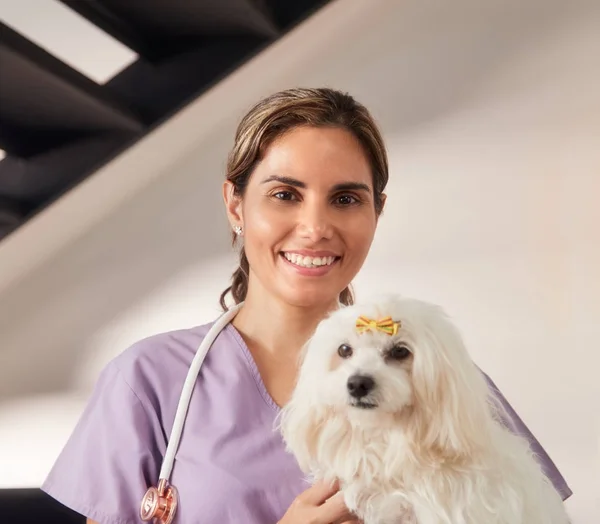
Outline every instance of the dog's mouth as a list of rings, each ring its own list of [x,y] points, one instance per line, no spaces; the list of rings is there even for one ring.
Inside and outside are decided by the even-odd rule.
[[[374,402],[363,400],[355,400],[350,403],[351,407],[355,407],[361,409],[374,409],[378,407],[378,404]]]

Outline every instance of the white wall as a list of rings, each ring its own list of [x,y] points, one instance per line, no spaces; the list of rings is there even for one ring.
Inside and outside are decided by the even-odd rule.
[[[440,2],[375,0],[339,0],[237,72],[0,245],[0,487],[39,485],[71,430],[101,367],[134,340],[154,332],[206,322],[216,316],[218,294],[226,285],[234,263],[219,191],[226,155],[237,119],[258,97],[285,86],[325,84],[348,90],[371,108],[387,137],[391,160],[390,198],[369,260],[355,283],[359,295],[392,289],[444,304],[462,327],[475,359],[495,380],[555,460],[576,493],[568,503],[575,524],[597,522],[600,402],[598,379],[600,326],[600,96],[600,4],[594,1],[516,0]]]

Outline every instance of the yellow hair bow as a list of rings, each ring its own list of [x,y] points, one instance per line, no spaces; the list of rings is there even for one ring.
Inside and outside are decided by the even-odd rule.
[[[356,329],[359,334],[362,334],[371,331],[379,331],[391,336],[396,335],[400,326],[400,322],[392,320],[390,316],[377,320],[371,319],[361,315],[356,322]]]

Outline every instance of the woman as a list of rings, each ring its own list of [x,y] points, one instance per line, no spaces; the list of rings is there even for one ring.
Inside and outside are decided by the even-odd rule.
[[[329,89],[294,89],[275,94],[257,104],[240,123],[229,159],[223,194],[234,237],[243,241],[239,268],[234,272],[232,286],[221,296],[222,307],[229,292],[235,303],[245,301],[236,317],[216,339],[202,367],[191,400],[171,479],[180,494],[176,523],[293,524],[347,522],[352,520],[336,491],[320,484],[309,487],[272,426],[279,409],[289,397],[295,381],[298,352],[321,319],[331,310],[353,301],[349,286],[367,256],[385,200],[384,190],[388,179],[387,155],[379,132],[367,110],[348,95]],[[99,524],[138,524],[139,504],[148,486],[155,485],[184,379],[195,352],[209,325],[150,337],[139,342],[112,361],[102,373],[87,408],[42,489],[52,496]],[[531,440],[555,485],[565,498],[571,494],[556,468],[513,411],[507,425]],[[490,381],[491,390],[504,402],[503,397]]]

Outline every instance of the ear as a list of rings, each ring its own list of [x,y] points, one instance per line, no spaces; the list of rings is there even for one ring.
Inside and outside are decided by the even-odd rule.
[[[381,200],[381,210],[379,214],[377,215],[377,219],[379,219],[383,213],[385,208],[385,206],[387,199],[387,195],[384,193],[383,192],[380,196]]]
[[[232,226],[238,225],[243,227],[242,200],[241,196],[235,193],[235,187],[233,183],[227,180],[223,184],[223,197],[228,218],[229,221]]]
[[[483,447],[488,441],[491,419],[488,402],[488,390],[483,377],[470,358],[459,332],[445,316],[432,320],[420,337],[414,356],[412,375],[414,402],[413,411],[408,419],[409,437],[415,447],[428,455],[449,460],[470,455]]]
[[[295,457],[302,471],[306,473],[310,472],[317,459],[322,426],[326,419],[326,412],[318,402],[313,403],[310,396],[304,396],[301,392],[296,390],[291,399],[281,410],[278,421],[278,426],[288,449]]]
[[[322,429],[327,419],[327,409],[319,400],[319,391],[314,386],[313,381],[316,375],[313,368],[314,364],[314,343],[314,336],[304,344],[298,358],[298,373],[295,386],[290,399],[281,410],[276,423],[286,445],[288,451],[294,455],[302,471],[306,473],[312,472],[312,467],[318,460]]]

